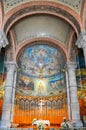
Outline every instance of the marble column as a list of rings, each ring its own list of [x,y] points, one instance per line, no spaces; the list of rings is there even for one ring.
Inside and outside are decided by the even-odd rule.
[[[68,78],[69,89],[70,99],[70,111],[72,123],[76,126],[74,127],[82,127],[82,123],[80,119],[80,112],[78,100],[77,90],[76,77],[76,66],[77,68],[76,62],[68,62],[67,64]]]
[[[82,32],[79,36],[77,40],[76,45],[79,47],[77,48],[82,48],[83,50],[85,62],[85,67],[86,65],[86,32]]]
[[[2,112],[1,127],[4,128],[9,128],[11,126],[12,118],[12,111],[13,107],[12,109],[13,106],[12,106],[14,102],[14,100],[13,102],[14,98],[15,90],[14,92],[15,87],[16,83],[15,85],[16,80],[15,76],[16,78],[17,67],[16,62],[10,61],[8,62],[6,62],[7,72],[6,82],[5,89],[4,99]]]
[[[0,30],[0,51],[2,47],[6,47],[7,44],[8,46],[8,41],[5,33],[4,30]]]

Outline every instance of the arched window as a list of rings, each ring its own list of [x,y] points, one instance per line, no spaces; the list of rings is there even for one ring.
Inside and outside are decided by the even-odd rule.
[[[56,101],[54,99],[52,102],[52,109],[56,109]]]
[[[30,109],[34,109],[35,105],[34,101],[32,100],[30,103]]]
[[[61,109],[62,108],[62,104],[60,98],[57,102],[57,109]]]
[[[21,99],[19,107],[20,109],[24,110],[24,101],[25,100]]]
[[[47,108],[50,109],[51,109],[51,101],[47,101]]]
[[[28,110],[29,108],[29,101],[27,99],[25,102],[25,110]]]

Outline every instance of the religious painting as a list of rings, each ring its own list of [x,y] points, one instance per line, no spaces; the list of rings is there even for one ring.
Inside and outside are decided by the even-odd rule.
[[[63,71],[65,63],[65,59],[63,55],[55,48],[51,46],[45,45],[45,44],[43,45],[34,45],[29,47],[22,51],[21,55],[19,56],[18,63],[19,66],[17,86],[17,91],[16,91],[18,94],[30,96],[47,96],[58,95],[59,93],[60,92],[64,90],[64,92],[66,92],[65,77],[65,75]]]
[[[32,93],[33,90],[34,92],[34,81],[30,78],[21,74],[18,74],[17,85],[17,87],[16,92],[22,95],[27,95]]]
[[[23,51],[20,57],[19,56],[19,60],[18,62],[20,67],[22,71],[22,73],[26,74],[30,77],[36,77],[36,78],[40,76],[41,74],[43,78],[44,78],[55,75],[61,70],[61,67],[63,67],[65,62],[64,58],[59,51],[55,48],[45,45],[35,45],[33,46],[32,46]]]

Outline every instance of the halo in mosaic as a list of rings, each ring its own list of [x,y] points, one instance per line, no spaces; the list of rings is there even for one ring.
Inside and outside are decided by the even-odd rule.
[[[63,4],[64,4],[69,7],[71,8],[78,13],[80,13],[81,9],[82,0],[46,0],[49,1],[57,2]],[[22,3],[30,2],[34,0],[3,0],[4,5],[4,9],[5,13],[12,9],[13,8],[21,4]],[[33,1],[37,1],[39,0],[35,0]]]

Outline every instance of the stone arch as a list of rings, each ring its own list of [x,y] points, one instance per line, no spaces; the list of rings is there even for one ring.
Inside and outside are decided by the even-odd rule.
[[[48,1],[48,2],[45,1],[41,3],[39,0],[39,2],[35,1],[37,2],[29,2],[25,4],[22,4],[22,6],[18,6],[14,9],[10,10],[5,16],[6,18],[4,22],[3,27],[7,33],[8,31],[13,24],[20,19],[28,15],[31,15],[35,13],[36,14],[41,13],[45,13],[55,15],[59,17],[60,17],[68,22],[74,29],[77,34],[78,34],[79,31],[82,30],[81,21],[79,15],[77,15],[77,13],[68,7],[66,7],[66,6],[59,3],[53,2]],[[29,8],[33,8],[30,10],[32,10],[34,11],[32,11],[28,13],[27,8],[27,7]],[[47,9],[45,12],[44,10],[47,8]],[[37,11],[37,7],[38,5],[38,9]],[[72,18],[73,20],[71,23]],[[20,14],[21,16],[18,15]],[[39,5],[41,4],[41,6]],[[34,10],[32,9],[36,9]],[[60,13],[61,11],[61,15]]]
[[[41,44],[44,42],[45,42],[50,46],[52,46],[56,48],[61,49],[61,51],[59,52],[63,53],[64,57],[65,57],[65,61],[67,61],[68,57],[66,49],[63,45],[55,40],[50,38],[45,38],[41,37],[39,38],[34,38],[26,41],[17,47],[17,50],[15,55],[14,60],[17,61],[19,56],[21,52],[21,51],[30,46],[35,45],[37,44],[35,43]],[[42,43],[40,43],[40,42],[41,42]]]
[[[82,32],[86,30],[86,4],[85,0],[83,0],[81,11],[81,15],[82,25]]]
[[[8,12],[8,13],[4,16],[8,18],[6,19],[5,20],[3,26],[4,29],[7,34],[8,34],[9,31],[12,26],[18,21],[22,19],[27,16],[30,16],[36,14],[47,14],[52,15],[58,17],[62,19],[71,25],[71,26],[74,30],[77,35],[79,34],[82,29],[80,20],[78,15],[76,15],[76,13],[71,9],[67,7],[67,10],[65,5],[58,4],[60,3],[56,4],[55,2],[50,2],[50,1],[48,2],[43,2],[41,6],[39,6],[40,4],[40,2],[32,2],[30,3],[29,1],[29,4],[22,4],[21,9],[19,5],[15,10],[13,9]],[[69,52],[65,47],[61,47],[65,52],[67,59],[67,61],[71,61],[68,59],[70,59]],[[18,48],[16,52],[15,52],[16,54],[14,54],[14,59],[12,60],[16,60],[16,55],[17,55],[19,47]],[[9,50],[11,51],[9,53],[11,53],[12,49],[12,46]],[[13,51],[15,47],[13,44]],[[30,7],[30,11],[26,11],[29,9]],[[24,44],[26,44],[27,41],[26,40]],[[34,9],[34,5],[36,6]],[[71,23],[72,18],[73,20]],[[46,11],[43,10],[47,9],[46,10]],[[12,55],[10,54],[11,56],[12,58]],[[37,9],[38,7],[38,11]],[[61,11],[61,15],[60,13]],[[76,19],[77,17],[77,21]],[[73,22],[74,20],[74,24]],[[31,38],[30,40],[32,40]]]

